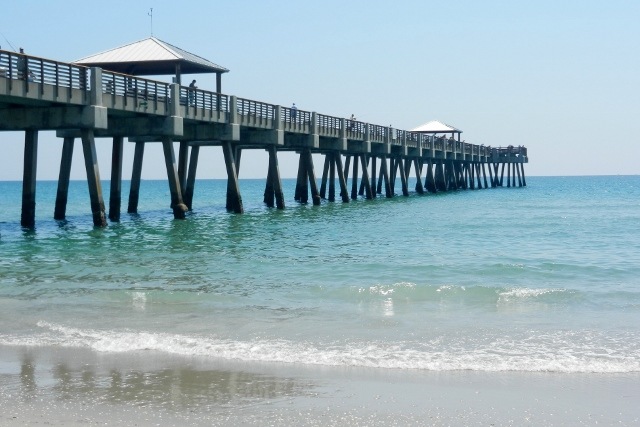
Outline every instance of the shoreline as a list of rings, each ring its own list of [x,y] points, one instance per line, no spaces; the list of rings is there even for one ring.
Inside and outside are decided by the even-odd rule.
[[[5,409],[0,417],[2,425],[231,425],[534,425],[636,425],[640,420],[640,373],[614,374],[577,374],[555,373],[452,371],[447,372],[316,366],[273,363],[253,363],[175,356],[148,351],[125,353],[99,353],[79,348],[15,347],[0,346],[0,406]]]

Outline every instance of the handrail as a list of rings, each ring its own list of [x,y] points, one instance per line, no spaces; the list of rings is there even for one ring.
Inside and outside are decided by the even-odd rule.
[[[342,128],[343,119],[338,117],[325,115],[321,114],[317,114],[317,121],[318,127],[327,130],[341,130]]]
[[[60,62],[34,56],[2,50],[0,50],[0,77],[4,77],[13,80],[21,80],[29,82],[45,84],[72,89],[78,89],[86,91],[90,90],[89,81],[89,68],[74,64]]]
[[[269,120],[273,120],[275,116],[274,112],[275,108],[274,105],[242,98],[237,98],[237,111],[239,115],[246,116],[250,116]]]
[[[378,125],[369,124],[369,135],[371,140],[375,142],[386,142],[388,133],[389,133],[389,128],[384,126]]]
[[[348,135],[356,136],[356,135],[360,136],[364,135],[367,127],[367,123],[362,122],[349,119],[347,120],[346,121],[346,126]]]
[[[284,123],[288,123],[294,126],[297,125],[310,124],[311,120],[312,112],[308,111],[286,107],[281,107],[282,111],[281,120]]]
[[[170,103],[170,85],[166,83],[109,71],[102,71],[101,90],[107,96],[111,96],[114,101],[116,96],[123,96],[125,106],[132,102],[135,106],[144,105],[148,107],[150,101],[154,111],[158,109],[159,104],[164,104],[168,107]]]
[[[518,155],[527,156],[527,148],[523,146],[513,147],[515,146],[510,145],[506,147],[497,147],[493,148],[494,152],[500,155],[508,156],[509,155]]]
[[[180,105],[188,105],[195,108],[195,110],[228,112],[229,110],[229,96],[215,92],[200,89],[181,86],[180,89]]]

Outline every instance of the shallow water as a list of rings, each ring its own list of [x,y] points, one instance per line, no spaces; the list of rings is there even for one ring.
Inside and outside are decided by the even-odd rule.
[[[92,226],[86,183],[72,181],[67,221],[59,222],[52,218],[56,182],[39,182],[35,232],[19,228],[21,183],[0,181],[0,347],[79,348],[102,354],[131,353],[141,349],[184,358],[326,366],[429,371],[493,371],[631,373],[640,371],[640,176],[608,177],[528,177],[526,188],[504,188],[366,201],[326,203],[319,207],[297,205],[292,199],[294,180],[285,180],[286,210],[266,209],[262,204],[263,180],[241,180],[245,215],[228,214],[224,207],[225,181],[197,181],[193,210],[185,221],[172,220],[166,181],[143,181],[138,215],[123,214],[120,222],[99,230]]]

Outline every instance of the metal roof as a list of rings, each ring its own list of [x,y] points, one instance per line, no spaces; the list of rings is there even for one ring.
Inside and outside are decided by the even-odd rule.
[[[412,132],[431,133],[462,133],[462,131],[452,126],[446,124],[437,120],[433,120],[426,123],[411,130]]]
[[[178,66],[181,74],[220,73],[228,72],[229,70],[208,60],[153,37],[145,39],[80,59],[73,62],[79,65],[100,67],[104,69],[116,72],[134,75],[166,75],[175,74]]]

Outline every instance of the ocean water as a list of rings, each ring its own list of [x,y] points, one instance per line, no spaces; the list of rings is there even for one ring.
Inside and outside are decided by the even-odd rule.
[[[605,177],[527,177],[527,187],[459,191],[443,194],[329,203],[316,207],[293,202],[294,180],[285,180],[286,210],[269,209],[262,205],[263,180],[242,180],[240,184],[246,213],[241,216],[225,212],[225,181],[203,180],[196,183],[194,209],[185,220],[173,220],[166,181],[143,181],[138,215],[123,213],[120,221],[100,230],[92,226],[86,182],[71,182],[67,221],[52,220],[56,182],[38,182],[35,231],[20,228],[21,182],[0,182],[0,348],[80,349],[102,355],[130,354],[142,351],[179,358],[305,366],[359,367],[380,370],[454,371],[458,370],[581,373],[640,373],[640,176],[609,176]],[[124,211],[129,190],[124,182]],[[103,192],[108,198],[109,182],[103,183]]]

